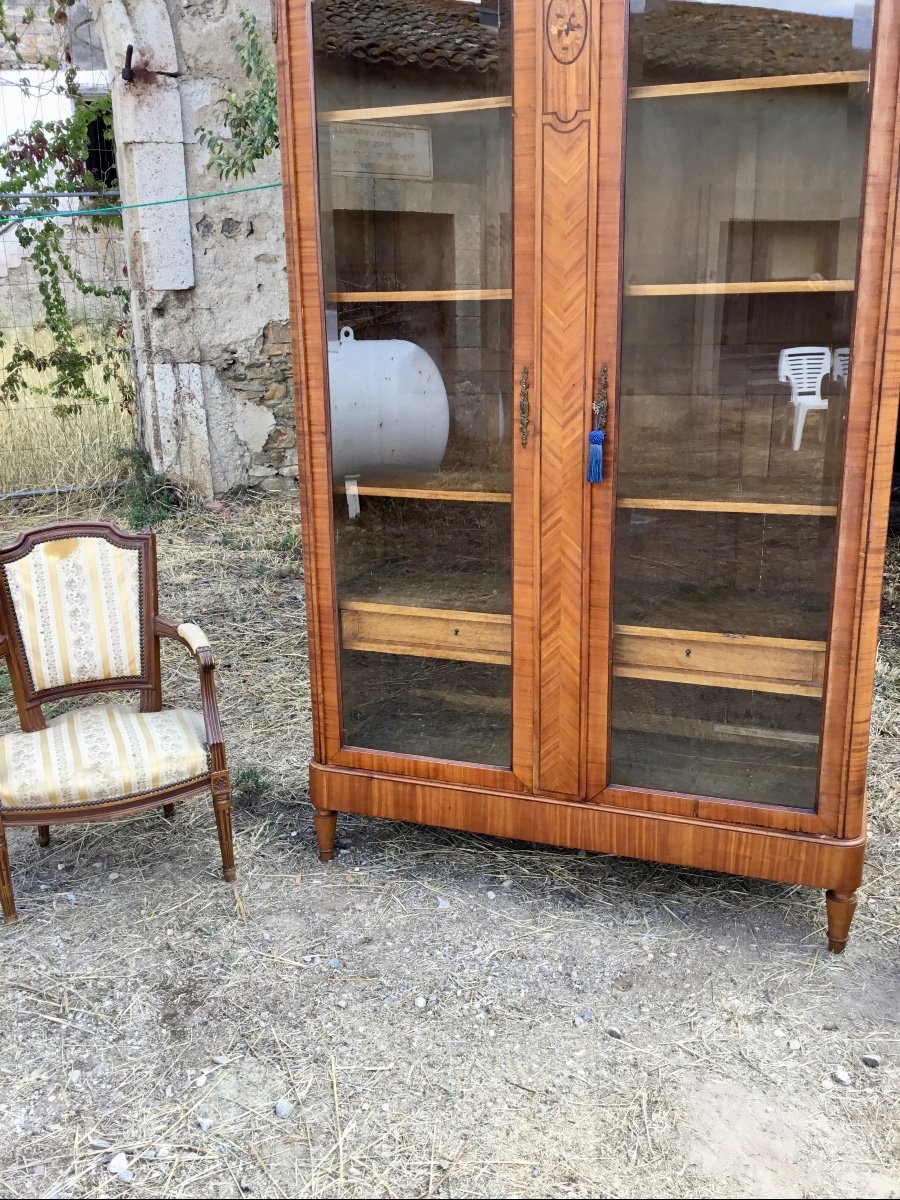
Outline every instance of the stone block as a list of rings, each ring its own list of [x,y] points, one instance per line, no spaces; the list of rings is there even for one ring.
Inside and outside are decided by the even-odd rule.
[[[152,389],[152,395],[143,397],[145,406],[150,408],[153,420],[153,437],[152,458],[157,469],[176,480],[187,483],[206,497],[212,497],[213,491],[205,402],[200,364],[195,363],[157,364],[150,366],[144,377],[145,386]]]
[[[181,145],[183,141],[181,107],[177,81],[159,76],[151,81],[116,87],[116,134],[119,147],[148,143],[158,144],[173,143]]]
[[[266,451],[286,449],[296,446],[296,437],[294,429],[282,425],[273,429],[269,435],[265,445]]]
[[[188,289],[194,285],[194,270],[188,204],[166,204],[142,208],[133,212],[130,219],[137,224],[141,246],[145,287],[160,291]],[[164,199],[186,194],[186,182],[182,143],[148,143],[132,147],[135,190],[144,200]]]
[[[261,490],[268,492],[279,492],[286,493],[295,490],[296,485],[294,481],[279,475],[275,475],[266,479],[260,484]]]
[[[289,323],[271,321],[267,324],[263,331],[264,343],[271,345],[279,345],[289,347],[291,340],[291,331]]]

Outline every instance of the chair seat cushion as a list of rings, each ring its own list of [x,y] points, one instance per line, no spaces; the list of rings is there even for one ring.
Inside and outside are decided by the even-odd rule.
[[[204,778],[210,770],[202,715],[181,709],[146,714],[124,705],[100,704],[71,711],[48,722],[46,729],[32,733],[16,732],[0,737],[0,809],[69,808],[145,796],[179,783]]]

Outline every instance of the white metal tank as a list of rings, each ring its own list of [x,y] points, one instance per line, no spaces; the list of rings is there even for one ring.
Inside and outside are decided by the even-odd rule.
[[[449,408],[446,390],[436,364],[422,348],[406,340],[356,340],[351,327],[342,327],[337,339],[328,341],[329,387],[330,391],[333,473],[335,478],[372,473],[386,474],[401,471],[432,471],[438,469],[445,453],[449,431]]]

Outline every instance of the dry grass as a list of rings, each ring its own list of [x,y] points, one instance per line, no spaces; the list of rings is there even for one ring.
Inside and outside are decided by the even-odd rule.
[[[30,392],[15,403],[0,402],[0,494],[27,488],[46,488],[110,482],[122,477],[122,465],[116,458],[116,449],[133,445],[133,418],[112,385],[103,384],[98,367],[91,385],[99,393],[110,396],[106,403],[86,402],[79,413],[68,416],[54,413],[55,400],[41,391],[48,380],[32,369],[23,373]],[[5,370],[16,342],[23,341],[38,355],[47,354],[52,347],[52,339],[46,329],[35,331],[5,331],[6,344],[0,350],[0,371]],[[109,336],[101,326],[83,326],[78,332],[88,348],[96,338]]]
[[[900,773],[900,646],[892,613],[900,574],[890,577],[872,759],[872,846],[850,947],[841,959],[824,952],[822,895],[801,889],[364,819],[341,818],[337,862],[317,863],[306,793],[311,724],[301,574],[293,503],[249,500],[226,517],[191,511],[159,529],[163,610],[201,621],[222,660],[218,683],[232,763],[243,783],[236,808],[237,890],[221,883],[210,805],[200,800],[180,804],[174,828],[154,814],[118,824],[59,829],[45,851],[23,830],[9,834],[22,922],[0,934],[2,993],[0,1193],[18,1196],[526,1197],[897,1196],[900,1192],[900,1043],[898,1023],[900,925],[897,790]],[[196,680],[175,647],[164,663],[170,701],[196,703]],[[122,1151],[132,1183],[111,1176],[106,1163]],[[39,518],[18,513],[3,520],[2,537]],[[866,1050],[883,1055],[879,1070],[861,1065]],[[833,1085],[836,1068],[850,1071],[852,1087]],[[286,1119],[273,1113],[280,1097],[295,1105]],[[8,729],[14,721],[8,693],[2,715]]]

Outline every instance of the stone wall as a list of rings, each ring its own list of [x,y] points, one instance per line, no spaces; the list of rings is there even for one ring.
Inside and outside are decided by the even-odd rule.
[[[61,44],[60,26],[50,20],[46,10],[46,4],[31,4],[23,0],[5,0],[4,8],[9,27],[18,34],[18,49],[26,63],[36,63],[45,58],[54,57],[59,53]],[[16,69],[19,64],[16,55],[4,41],[0,46],[0,69]],[[22,24],[25,11],[30,7],[34,9],[34,17],[26,24]]]
[[[195,283],[192,292],[191,319],[200,363],[209,382],[207,404],[212,482],[216,494],[247,485],[271,489],[292,487],[298,471],[294,429],[286,266],[281,189],[273,189],[192,202],[190,215]],[[188,192],[194,195],[280,181],[280,161],[277,154],[258,165],[254,175],[222,183],[208,168],[208,152],[195,138],[198,126],[221,130],[221,100],[227,90],[242,91],[246,83],[233,46],[241,38],[240,9],[254,14],[265,49],[274,60],[271,6],[267,0],[167,0],[178,59],[178,85],[181,107]]]
[[[248,449],[242,467],[246,470],[249,484],[267,491],[289,490],[294,487],[297,476],[297,451],[292,389],[292,367],[289,322],[272,321],[267,324],[251,348],[225,347],[221,358],[214,366],[218,376],[229,390],[239,395],[245,408],[236,432],[237,438]]]
[[[252,10],[271,55],[271,10],[264,0],[89,0],[102,45],[111,91],[131,303],[139,436],[157,469],[204,496],[214,496],[245,486],[290,487],[296,468],[292,431],[286,431],[291,397],[286,335],[288,307],[279,160],[272,155],[248,178],[223,182],[209,169],[208,154],[196,139],[198,126],[221,128],[221,100],[226,92],[246,86],[234,47],[241,34],[239,10]],[[121,71],[128,45],[133,46],[132,79],[123,81]]]
[[[263,43],[274,59],[269,0],[76,0],[64,25],[73,64],[85,71],[106,70],[93,86],[108,79],[112,94],[122,204],[234,193],[125,211],[123,240],[131,289],[139,433],[157,468],[208,496],[251,485],[270,490],[291,488],[298,472],[293,415],[282,197],[280,188],[240,190],[281,180],[278,154],[259,164],[253,176],[223,182],[209,169],[208,152],[196,139],[198,126],[223,132],[221,101],[227,91],[247,86],[233,46],[241,38],[240,10],[254,14]],[[41,15],[23,29],[21,46],[26,56],[59,55],[65,50],[59,26]],[[8,294],[31,273],[12,245],[0,269]],[[133,45],[134,81],[121,80],[126,45]],[[11,22],[22,15],[22,0],[7,0]]]
[[[5,0],[4,7],[10,29],[15,31],[18,37],[18,49],[26,63],[37,63],[48,58],[60,61],[68,49],[72,66],[81,70],[103,70],[105,65],[99,36],[95,28],[89,0],[76,0],[66,8],[61,20],[50,20],[46,2],[34,3],[30,0]],[[0,69],[17,69],[20,63],[10,47],[5,42],[0,45]],[[27,9],[32,9],[32,15],[26,23],[24,19]]]

